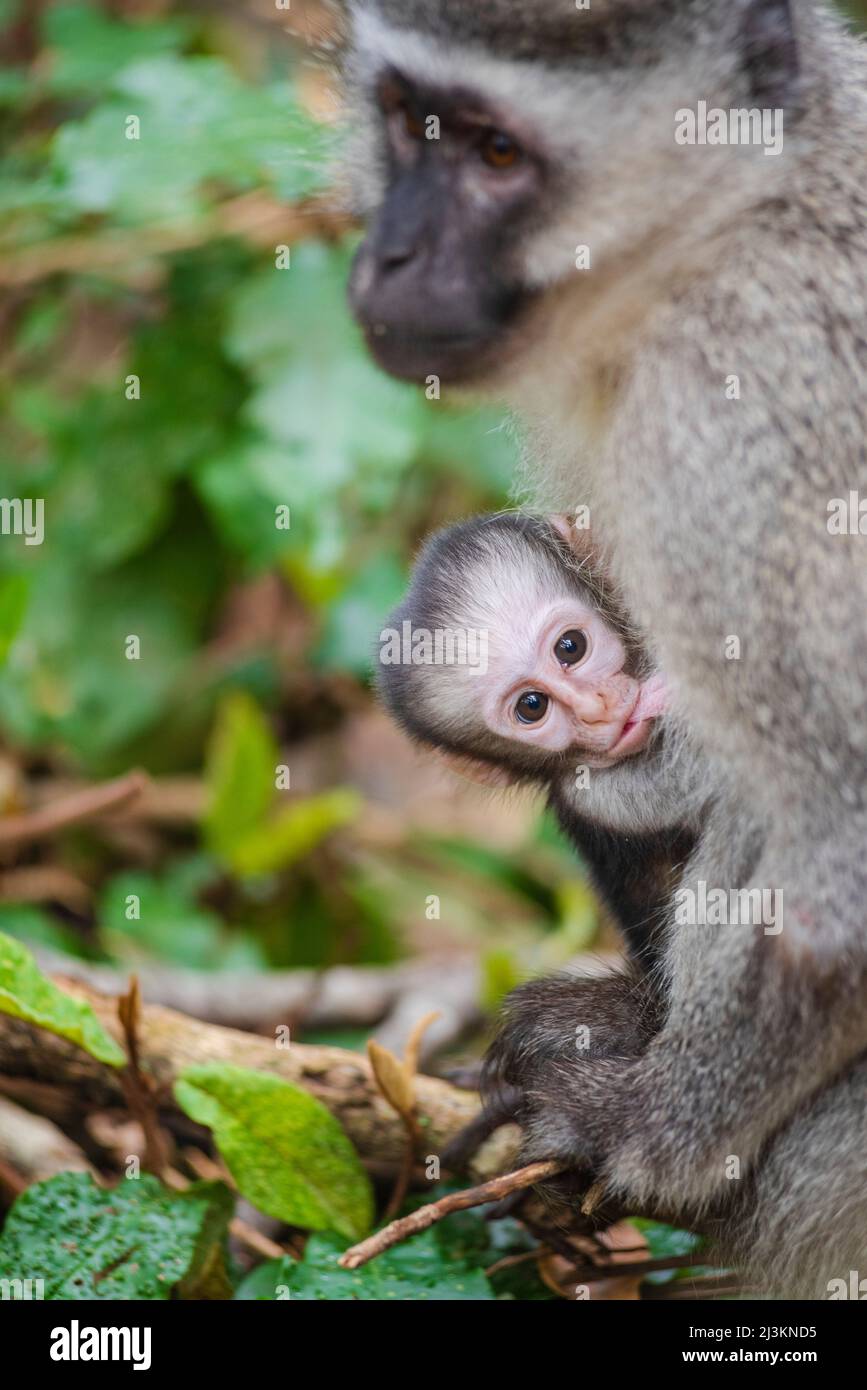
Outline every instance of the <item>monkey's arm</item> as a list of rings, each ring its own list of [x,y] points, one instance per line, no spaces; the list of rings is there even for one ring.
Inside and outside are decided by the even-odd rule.
[[[777,285],[772,315],[755,287],[773,274],[779,230],[769,213],[768,236],[758,255],[750,247],[759,230],[745,227],[743,247],[752,257],[753,280],[733,256],[721,284],[666,327],[665,351],[649,352],[637,371],[611,443],[609,494],[600,510],[631,606],[671,679],[690,727],[724,767],[732,790],[723,787],[705,824],[668,933],[669,1009],[665,1025],[643,1056],[597,1098],[603,1160],[615,1186],[636,1196],[680,1194],[694,1204],[728,1187],[731,1170],[750,1171],[771,1136],[867,1048],[867,857],[867,775],[863,750],[863,676],[867,668],[867,568],[851,541],[830,535],[824,520],[836,478],[863,468],[863,362],[842,354],[826,311],[806,328],[798,274]],[[749,388],[741,402],[720,404],[720,386],[735,342],[743,353]],[[828,383],[822,405],[810,407],[815,379]],[[737,635],[737,659],[731,659],[728,634]],[[696,313],[709,330],[697,339]],[[804,247],[803,269],[814,262]]]

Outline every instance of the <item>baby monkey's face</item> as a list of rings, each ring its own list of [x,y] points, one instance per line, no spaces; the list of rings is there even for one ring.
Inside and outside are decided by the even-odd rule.
[[[510,639],[490,643],[487,675],[481,699],[481,713],[490,731],[526,746],[553,752],[576,751],[589,766],[606,767],[643,750],[651,737],[653,722],[666,705],[664,683],[658,675],[642,681],[629,673],[630,657],[623,639],[592,607],[569,595],[534,612],[510,613]]]

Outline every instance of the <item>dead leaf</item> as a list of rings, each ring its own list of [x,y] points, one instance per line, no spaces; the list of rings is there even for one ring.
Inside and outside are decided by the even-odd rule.
[[[367,1052],[376,1082],[383,1096],[397,1113],[409,1122],[413,1116],[415,1101],[412,1075],[406,1065],[387,1049],[372,1039],[367,1042]]]

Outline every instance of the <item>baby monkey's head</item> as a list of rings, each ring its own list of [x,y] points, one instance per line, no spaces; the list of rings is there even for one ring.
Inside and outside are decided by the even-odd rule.
[[[645,749],[665,701],[662,678],[652,675],[619,603],[573,555],[559,523],[523,515],[507,514],[473,519],[441,531],[427,542],[415,567],[409,591],[382,634],[378,663],[379,689],[390,711],[412,736],[431,747],[498,765],[521,777],[545,779],[559,775],[577,756],[587,765],[606,768]]]

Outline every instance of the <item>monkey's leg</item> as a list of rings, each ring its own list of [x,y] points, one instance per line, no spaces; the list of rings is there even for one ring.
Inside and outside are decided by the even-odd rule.
[[[530,982],[516,992],[538,1015],[543,1012],[552,1024],[551,1037],[554,1053],[563,1037],[562,1011],[581,1014],[582,1022],[569,1035],[569,1046],[589,1051],[594,1057],[638,1055],[661,1020],[662,1008],[651,986],[638,968],[626,965],[622,972],[586,977],[569,974]],[[480,1078],[484,1106],[479,1115],[452,1140],[442,1157],[447,1167],[460,1169],[495,1130],[508,1122],[522,1123],[525,1116],[525,1091],[511,1083],[506,1071],[498,1071],[487,1054]],[[536,1060],[542,1065],[552,1053],[539,1054]]]
[[[862,918],[867,900],[866,825],[854,815],[835,837],[815,844],[816,856],[805,857],[799,846],[812,841],[800,825],[784,845],[769,843],[747,887],[782,894],[783,916],[775,925],[673,925],[668,965],[671,987],[668,1017],[641,1056],[603,1056],[591,1063],[570,1045],[586,1011],[584,1000],[560,998],[557,1010],[543,1009],[541,998],[514,995],[504,1032],[494,1045],[490,1069],[526,1094],[522,1117],[527,1136],[526,1157],[560,1158],[574,1166],[601,1169],[627,1201],[700,1211],[723,1198],[733,1166],[747,1173],[765,1142],[804,1102],[841,1072],[867,1044],[867,1020],[862,1005],[867,982],[867,950]],[[713,888],[732,886],[718,879],[711,860],[696,860],[684,883],[702,903]]]
[[[862,1058],[808,1105],[799,1110],[756,1161],[743,1202],[736,1204],[722,1244],[728,1255],[746,1272],[748,1282],[771,1294],[826,1299],[833,1295],[850,1298],[867,1295],[867,1058]],[[851,1293],[851,1270],[865,1281],[859,1293]],[[735,1179],[728,1185],[735,1189],[741,1184]]]
[[[485,1113],[500,1115],[508,1103],[511,1118],[525,1129],[527,1151],[533,1147],[538,1153],[555,1142],[552,1155],[569,1159],[569,1167],[584,1174],[583,1191],[599,1170],[589,1146],[548,1136],[544,1118],[563,1077],[568,1079],[560,1100],[569,1108],[573,1088],[578,1095],[597,1071],[606,1077],[612,1067],[618,1075],[640,1056],[663,1021],[663,1000],[648,977],[637,967],[626,965],[623,970],[600,976],[581,976],[568,973],[531,981],[514,990],[506,1002],[502,1027],[485,1059],[481,1087]],[[557,1191],[572,1190],[576,1185],[567,1177],[556,1181]]]

